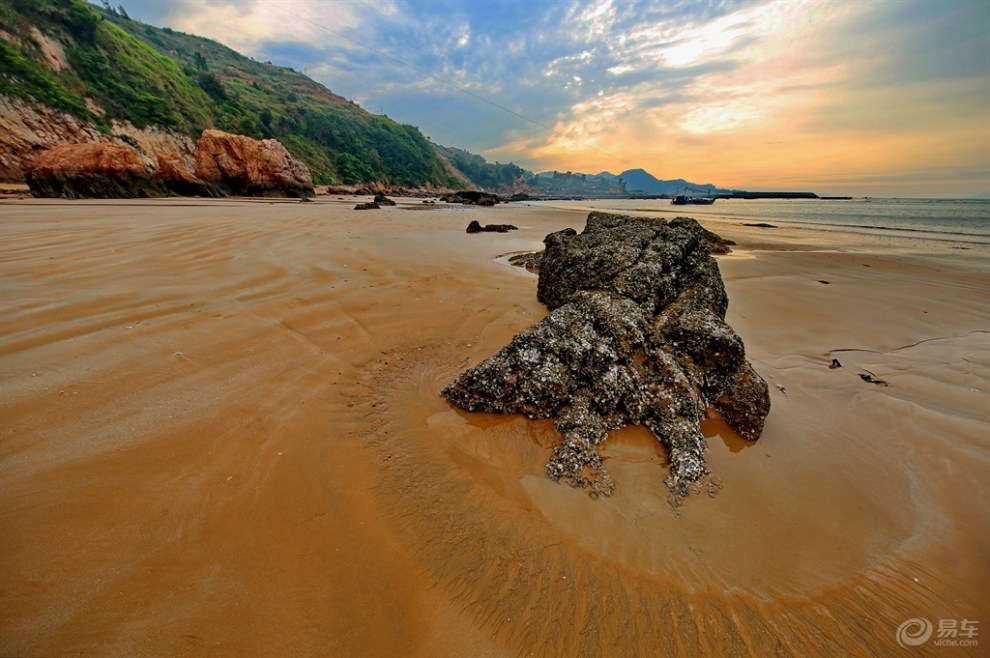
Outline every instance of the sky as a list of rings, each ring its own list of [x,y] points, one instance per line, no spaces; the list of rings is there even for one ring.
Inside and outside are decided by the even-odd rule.
[[[257,60],[295,68],[374,113],[417,126],[432,140],[536,171],[612,172],[641,167],[656,176],[751,190],[803,190],[826,194],[862,196],[958,197],[990,194],[990,3],[985,0],[776,0],[715,2],[611,0],[116,0],[133,19],[215,39]]]

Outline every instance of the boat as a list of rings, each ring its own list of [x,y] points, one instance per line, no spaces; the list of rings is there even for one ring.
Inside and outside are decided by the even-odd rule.
[[[711,205],[715,202],[715,198],[705,197],[689,197],[685,195],[677,195],[672,198],[671,205]]]

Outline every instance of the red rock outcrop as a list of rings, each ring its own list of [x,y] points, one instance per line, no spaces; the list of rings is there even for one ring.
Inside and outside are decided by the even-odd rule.
[[[195,142],[187,136],[150,126],[139,130],[128,122],[110,121],[111,133],[100,132],[91,123],[63,112],[56,111],[43,105],[33,105],[20,99],[0,94],[0,182],[23,182],[28,168],[42,150],[65,144],[100,142],[131,146],[136,151],[139,162],[154,168],[158,153],[179,153],[188,170],[194,168],[197,151]],[[96,114],[103,114],[103,109],[89,101],[90,110]]]
[[[221,197],[226,195],[218,187],[197,177],[188,170],[183,162],[182,157],[177,153],[158,154],[158,167],[153,176],[164,183],[170,191],[182,196]]]
[[[167,190],[164,183],[154,178],[149,168],[142,164],[133,150],[127,146],[95,142],[61,145],[44,151],[27,166],[26,179],[32,194],[37,197],[72,198],[126,198],[167,196]]]
[[[200,138],[196,172],[197,177],[220,188],[233,195],[252,196],[273,196],[310,197],[315,195],[311,175],[307,167],[292,157],[281,143],[274,139],[258,140],[242,135],[236,135],[217,130],[205,130]]]

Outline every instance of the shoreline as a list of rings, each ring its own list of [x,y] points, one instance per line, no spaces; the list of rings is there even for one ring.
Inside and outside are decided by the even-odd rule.
[[[717,496],[691,496],[676,514],[666,505],[664,451],[638,427],[616,431],[602,447],[617,493],[598,502],[543,477],[543,465],[556,439],[547,422],[458,411],[438,397],[440,388],[546,314],[535,298],[536,278],[495,258],[540,247],[547,232],[583,226],[587,211],[518,204],[476,209],[397,198],[398,207],[354,213],[353,200],[318,197],[313,204],[294,200],[4,201],[0,225],[0,376],[0,509],[1,653],[18,655],[116,651],[129,654],[515,655],[531,651],[592,655],[604,645],[627,654],[720,655],[734,651],[829,655],[870,645],[879,653],[898,651],[894,633],[905,618],[978,619],[990,608],[990,578],[985,571],[990,363],[986,250],[922,249],[904,242],[780,227],[771,231],[695,215],[705,227],[738,243],[732,254],[716,257],[729,295],[729,323],[744,340],[750,360],[770,386],[773,404],[762,439],[742,446],[714,419],[706,424],[712,470],[723,482]],[[471,219],[520,226],[510,234],[464,234]],[[882,388],[857,377],[865,369],[890,383]]]

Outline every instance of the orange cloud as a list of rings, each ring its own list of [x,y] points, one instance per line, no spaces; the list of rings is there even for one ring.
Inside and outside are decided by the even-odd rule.
[[[680,177],[738,188],[799,187],[826,192],[883,188],[887,193],[966,194],[990,187],[990,110],[987,106],[988,77],[902,84],[862,83],[876,78],[876,59],[846,56],[843,37],[870,9],[870,5],[778,2],[746,9],[676,35],[664,32],[665,46],[644,48],[639,61],[670,67],[701,66],[729,58],[736,66],[696,76],[679,94],[679,98],[652,106],[650,100],[663,95],[662,84],[650,81],[574,104],[550,134],[512,142],[492,151],[500,158],[535,162],[538,168],[595,172],[605,169],[615,172],[641,166],[660,177]],[[621,74],[635,67],[623,64]]]

